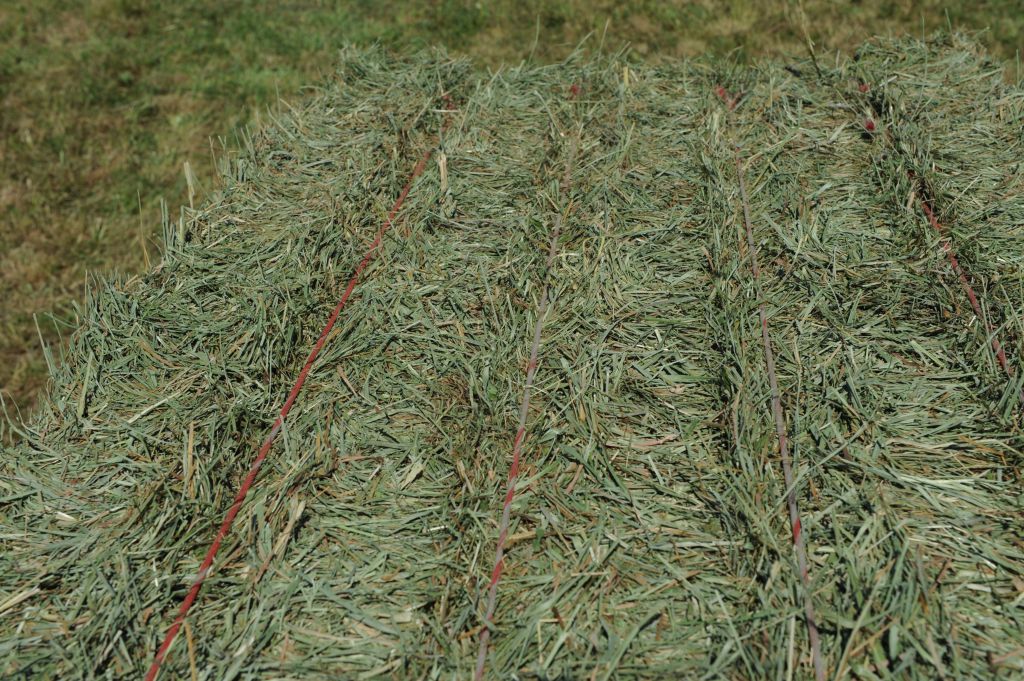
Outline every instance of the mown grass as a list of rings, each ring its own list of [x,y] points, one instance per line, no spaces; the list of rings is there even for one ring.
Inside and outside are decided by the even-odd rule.
[[[438,43],[492,65],[531,57],[544,62],[565,56],[585,35],[612,48],[631,41],[637,54],[652,58],[736,51],[738,59],[765,53],[803,53],[805,29],[822,49],[850,47],[875,33],[926,33],[938,28],[990,29],[980,37],[1000,57],[1012,61],[1021,49],[1024,18],[1015,0],[952,3],[873,0],[840,4],[819,0],[728,3],[586,0],[472,2],[468,0],[378,3],[301,0],[271,3],[189,0],[163,4],[137,0],[19,0],[0,6],[0,299],[0,391],[22,408],[30,407],[47,378],[40,342],[59,344],[58,319],[68,320],[91,272],[138,272],[155,253],[161,198],[173,206],[189,200],[183,165],[187,160],[197,180],[198,200],[212,187],[213,156],[233,147],[234,130],[251,123],[280,100],[301,97],[301,88],[331,68],[341,43],[378,41],[401,51]]]
[[[992,679],[1024,676],[1020,401],[1021,298],[1024,282],[1023,88],[1007,85],[973,42],[947,36],[933,42],[873,40],[840,60],[760,60],[751,68],[726,58],[648,67],[615,55],[488,75],[461,61],[421,54],[397,60],[381,49],[351,49],[333,81],[251,137],[223,167],[224,191],[165,231],[165,257],[146,277],[97,285],[36,416],[19,428],[23,442],[0,452],[0,611],[0,677],[140,679],[193,579],[206,579],[160,678],[470,678],[484,626],[491,636],[486,678],[650,680],[672,678],[808,679],[812,665],[803,601],[815,609],[826,679]],[[286,392],[360,255],[422,152],[435,150],[325,345],[209,572],[199,564]],[[952,268],[914,196],[928,198],[961,265]],[[493,623],[485,600],[499,541],[506,548]],[[526,372],[535,379],[514,475],[512,461]],[[779,466],[782,438],[769,406],[773,392],[791,445],[792,479]],[[993,360],[987,320],[1007,345],[1014,378]],[[976,287],[986,312],[974,313],[956,271]],[[446,117],[435,109],[440,90],[452,93],[459,108]],[[718,86],[745,95],[731,113],[715,93]],[[561,226],[554,263],[545,254],[554,225]],[[517,479],[515,499],[505,508],[507,472]],[[544,319],[537,364],[527,349]],[[800,506],[800,525],[787,517],[786,497]],[[805,540],[807,577],[792,543]],[[866,111],[875,116],[876,134],[865,134]],[[552,305],[540,312],[546,278]]]

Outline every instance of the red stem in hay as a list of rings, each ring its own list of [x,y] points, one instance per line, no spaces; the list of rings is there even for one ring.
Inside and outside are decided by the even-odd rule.
[[[918,183],[920,204],[925,215],[933,229],[942,236],[942,248],[953,272],[958,278],[975,314],[982,323],[990,339],[991,346],[999,364],[1008,377],[1012,381],[1015,375],[1015,368],[1008,360],[994,328],[985,315],[979,299],[947,236],[932,207],[933,202],[926,183],[912,171],[908,171],[909,178]],[[1024,410],[1024,387],[1018,392],[1019,406]],[[871,89],[867,83],[862,83],[859,89],[863,94]],[[883,114],[882,107],[872,104],[876,114],[880,116]]]
[[[760,280],[760,271],[756,245],[753,234],[743,170],[738,150],[735,150],[735,161],[742,203],[747,243],[749,249],[756,296],[759,302],[759,314],[764,352],[771,393],[771,402],[778,440],[784,478],[787,489],[787,501],[794,547],[803,588],[804,607],[812,653],[816,681],[825,681],[826,671],[821,650],[820,637],[813,605],[805,544],[797,501],[796,490],[788,444],[788,437],[781,404],[781,396],[775,369],[775,361],[771,342],[767,312]]]
[[[824,681],[826,672],[812,597],[805,543],[796,495],[796,490],[788,444],[788,436],[781,404],[781,396],[776,373],[767,312],[760,280],[760,268],[753,232],[743,170],[738,146],[734,154],[742,205],[747,244],[750,252],[751,266],[758,306],[764,352],[771,394],[771,402],[787,494],[787,502],[793,540],[803,592],[804,607],[811,649],[816,681]],[[732,95],[720,85],[714,91],[732,113],[739,98]]]
[[[504,551],[509,529],[512,503],[514,499],[522,449],[526,433],[526,425],[532,388],[538,365],[538,357],[543,325],[550,299],[548,278],[556,256],[561,224],[561,215],[556,215],[552,231],[545,271],[544,282],[530,354],[524,390],[520,407],[518,427],[513,441],[511,465],[509,471],[495,555],[495,559],[488,588],[484,625],[481,630],[478,653],[473,681],[481,681],[485,669],[493,618],[496,608],[497,590],[503,571]],[[574,149],[566,166],[566,175],[562,183],[562,193],[568,192],[568,183]],[[570,87],[569,100],[575,100],[583,89],[580,85],[575,83]]]
[[[205,580],[209,574],[214,560],[219,549],[257,478],[258,473],[279,433],[287,416],[299,394],[314,363],[325,344],[341,312],[346,305],[358,282],[360,276],[375,256],[384,236],[392,226],[410,191],[413,183],[423,172],[434,151],[431,146],[422,156],[414,168],[406,184],[397,198],[367,251],[355,269],[340,300],[329,317],[318,339],[309,354],[279,414],[250,467],[201,564],[195,579],[145,676],[145,681],[154,681],[171,645],[196,599]],[[446,94],[444,100],[445,108],[450,109],[450,100]],[[447,129],[447,119],[441,130]]]
[[[550,299],[549,294],[549,285],[546,276],[538,311],[538,316],[534,332],[523,395],[520,407],[518,427],[513,443],[511,465],[509,471],[493,567],[489,584],[484,626],[481,631],[479,648],[474,677],[476,681],[482,679],[486,662],[490,635],[490,628],[496,607],[497,589],[503,570],[504,549],[509,529],[512,503],[514,499],[523,443],[525,439],[530,397],[534,380],[538,366],[538,357],[543,325]],[[551,270],[556,254],[561,222],[560,216],[556,216],[552,231],[546,267],[547,273]]]
[[[715,89],[715,93],[727,108],[729,112],[733,111],[737,105],[739,100],[739,95],[734,96],[722,86],[718,85]]]
[[[988,320],[977,296],[968,278],[955,253],[942,225],[938,220],[928,200],[922,194],[920,201],[924,213],[933,229],[944,237],[941,243],[951,268],[958,278],[978,319],[982,322],[991,340],[991,346],[1000,365],[1009,378],[1013,379],[1015,370],[1008,360],[994,328]],[[1024,391],[1020,396],[1022,405],[1024,405]]]

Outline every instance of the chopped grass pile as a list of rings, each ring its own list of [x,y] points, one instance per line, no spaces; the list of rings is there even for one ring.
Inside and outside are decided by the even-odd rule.
[[[682,62],[645,68],[618,54],[485,73],[435,54],[399,60],[378,50],[346,52],[334,80],[289,115],[253,135],[236,158],[222,159],[227,188],[213,202],[167,222],[164,260],[146,276],[94,286],[44,407],[0,459],[0,673],[5,676],[138,678],[145,672],[238,486],[332,306],[423,149],[440,145],[320,357],[164,666],[166,678],[466,678],[472,674],[552,225],[561,220],[558,256],[548,276],[551,289],[487,666],[490,677],[526,679],[809,678],[812,668],[776,438],[734,156],[740,146],[808,554],[811,592],[829,675],[835,678],[1011,678],[1024,670],[1024,496],[1021,491],[1020,372],[1004,374],[918,202],[924,186],[1013,364],[1019,367],[1024,293],[1024,93],[963,38],[875,43],[848,59],[741,67],[724,62]],[[731,114],[714,91],[719,84],[740,97]],[[444,92],[459,106],[442,135]]]

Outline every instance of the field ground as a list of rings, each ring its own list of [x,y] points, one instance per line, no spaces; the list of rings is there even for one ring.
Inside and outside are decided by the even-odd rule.
[[[279,96],[292,101],[333,66],[340,43],[376,41],[403,51],[437,43],[491,65],[532,57],[542,61],[561,59],[590,32],[610,47],[630,41],[638,55],[655,60],[668,56],[733,53],[740,61],[759,54],[804,54],[803,26],[822,50],[853,46],[871,34],[924,33],[949,26],[971,30],[990,28],[979,37],[997,56],[1011,61],[1021,49],[1024,14],[1015,0],[952,3],[867,0],[857,3],[752,1],[734,3],[620,2],[572,0],[486,3],[452,0],[382,3],[301,1],[282,3],[184,1],[156,4],[139,0],[9,1],[0,6],[0,329],[0,392],[27,409],[47,377],[37,327],[48,344],[60,344],[56,319],[71,320],[73,301],[81,299],[89,272],[138,272],[156,257],[161,199],[175,209],[190,200],[183,165],[190,163],[199,202],[214,183],[213,156],[237,144],[236,131],[277,106]]]

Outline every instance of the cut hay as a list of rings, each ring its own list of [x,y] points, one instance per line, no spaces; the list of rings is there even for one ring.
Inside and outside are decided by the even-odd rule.
[[[377,50],[345,52],[335,79],[223,159],[224,190],[208,204],[166,223],[164,260],[143,278],[106,280],[87,299],[45,404],[0,458],[0,676],[52,678],[139,678],[145,673],[239,485],[321,327],[415,163],[432,144],[438,149],[333,332],[165,661],[161,678],[464,679],[473,674],[552,226],[562,221],[518,481],[487,661],[487,677],[509,679],[809,678],[814,674],[757,312],[766,305],[824,659],[829,678],[1010,678],[1024,673],[1024,519],[1019,398],[1024,371],[1004,372],[919,203],[925,191],[1013,366],[1020,368],[1024,285],[1024,92],[964,39],[939,38],[932,42],[874,42],[849,59],[746,67],[714,61],[645,67],[619,55],[485,73],[435,54],[400,61]],[[733,146],[741,147],[764,296],[754,295]],[[443,135],[439,101],[446,92],[459,107]],[[731,114],[715,92],[720,85],[739,98]]]

